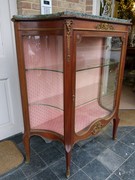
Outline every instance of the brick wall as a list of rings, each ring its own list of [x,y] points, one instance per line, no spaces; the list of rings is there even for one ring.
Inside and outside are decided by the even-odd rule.
[[[73,11],[90,13],[91,15],[92,11],[92,4],[93,0],[52,0],[52,12],[54,13],[64,11],[66,10]],[[17,0],[17,2],[18,14],[23,15],[33,15],[40,14],[40,0]]]
[[[40,14],[40,0],[17,0],[17,4],[18,14],[21,15],[35,15],[33,14],[37,15],[35,14]]]
[[[52,9],[52,11],[55,12],[67,10],[74,11],[72,10],[77,11],[84,12],[85,10],[85,1],[87,0],[55,0],[57,1],[52,1],[52,6],[53,4]]]
[[[86,11],[85,9],[86,13],[88,13],[92,14],[92,9],[93,5],[92,7],[93,3],[93,0],[86,0]]]

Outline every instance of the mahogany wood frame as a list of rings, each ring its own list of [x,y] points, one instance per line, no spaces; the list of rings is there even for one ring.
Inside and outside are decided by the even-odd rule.
[[[30,162],[30,136],[37,135],[54,140],[59,140],[64,144],[66,153],[66,172],[67,178],[70,174],[70,167],[71,151],[74,144],[79,141],[87,138],[92,135],[95,135],[113,119],[113,139],[115,139],[118,125],[119,121],[118,112],[121,91],[125,60],[128,34],[130,23],[120,23],[112,21],[106,20],[89,19],[72,17],[63,17],[51,19],[29,19],[13,19],[14,23],[15,31],[17,52],[20,83],[21,96],[22,102],[22,106],[24,122],[24,144],[26,152],[26,160]],[[112,36],[121,37],[122,41],[122,50],[120,64],[120,68],[117,86],[117,91],[115,101],[115,106],[114,110],[109,117],[103,119],[99,119],[95,121],[85,130],[84,129],[81,135],[75,133],[74,127],[75,117],[75,65],[76,57],[75,46],[76,40],[75,36],[77,32],[91,36],[102,37]],[[31,129],[29,119],[28,101],[27,94],[26,80],[24,62],[23,47],[22,40],[23,36],[28,35],[47,35],[54,34],[58,35],[59,34],[63,35],[64,39],[63,45],[64,47],[64,55],[63,59],[64,69],[64,136],[61,135],[55,132],[48,131],[35,129]]]

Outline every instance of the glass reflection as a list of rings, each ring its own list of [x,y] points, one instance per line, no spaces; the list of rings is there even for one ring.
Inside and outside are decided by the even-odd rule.
[[[76,99],[75,104],[76,108],[75,113],[75,131],[78,132],[85,128],[94,121],[99,118],[103,118],[109,115],[113,111],[115,104],[115,98],[117,87],[117,79],[119,70],[119,66],[121,53],[121,49],[122,43],[119,37],[96,37],[82,36],[78,34],[77,36],[76,51]]]

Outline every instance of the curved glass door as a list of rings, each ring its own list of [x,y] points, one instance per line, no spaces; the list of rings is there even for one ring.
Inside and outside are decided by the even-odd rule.
[[[78,133],[86,128],[93,122],[98,119],[106,117],[113,112],[115,104],[115,98],[117,87],[117,79],[119,70],[119,66],[121,53],[121,46],[122,44],[120,38],[116,37],[93,37],[77,35],[76,52],[76,93],[75,108],[75,132]]]
[[[25,66],[26,78],[28,98],[29,109],[30,125],[31,129],[35,129],[48,130],[56,132],[63,135],[64,134],[63,111],[63,37],[60,35],[50,35],[48,36],[24,36],[23,39],[24,58],[25,62]]]

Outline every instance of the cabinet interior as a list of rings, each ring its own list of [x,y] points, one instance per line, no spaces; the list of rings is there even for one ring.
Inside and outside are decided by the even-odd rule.
[[[89,125],[98,119],[99,117],[102,118],[106,117],[112,113],[114,109],[115,99],[117,87],[117,79],[119,70],[119,66],[121,53],[121,41],[119,37],[101,37],[96,37],[85,35],[80,34],[82,33],[77,33],[75,37],[76,38],[75,51],[75,65],[76,69],[75,82],[75,122],[74,131],[79,134],[83,129],[87,129]],[[29,111],[30,121],[30,125],[32,129],[46,129],[64,135],[64,103],[63,76],[64,72],[63,55],[63,35],[55,35],[33,36],[23,36],[23,48],[26,76],[26,80],[28,96]],[[116,38],[119,45],[114,43]]]

